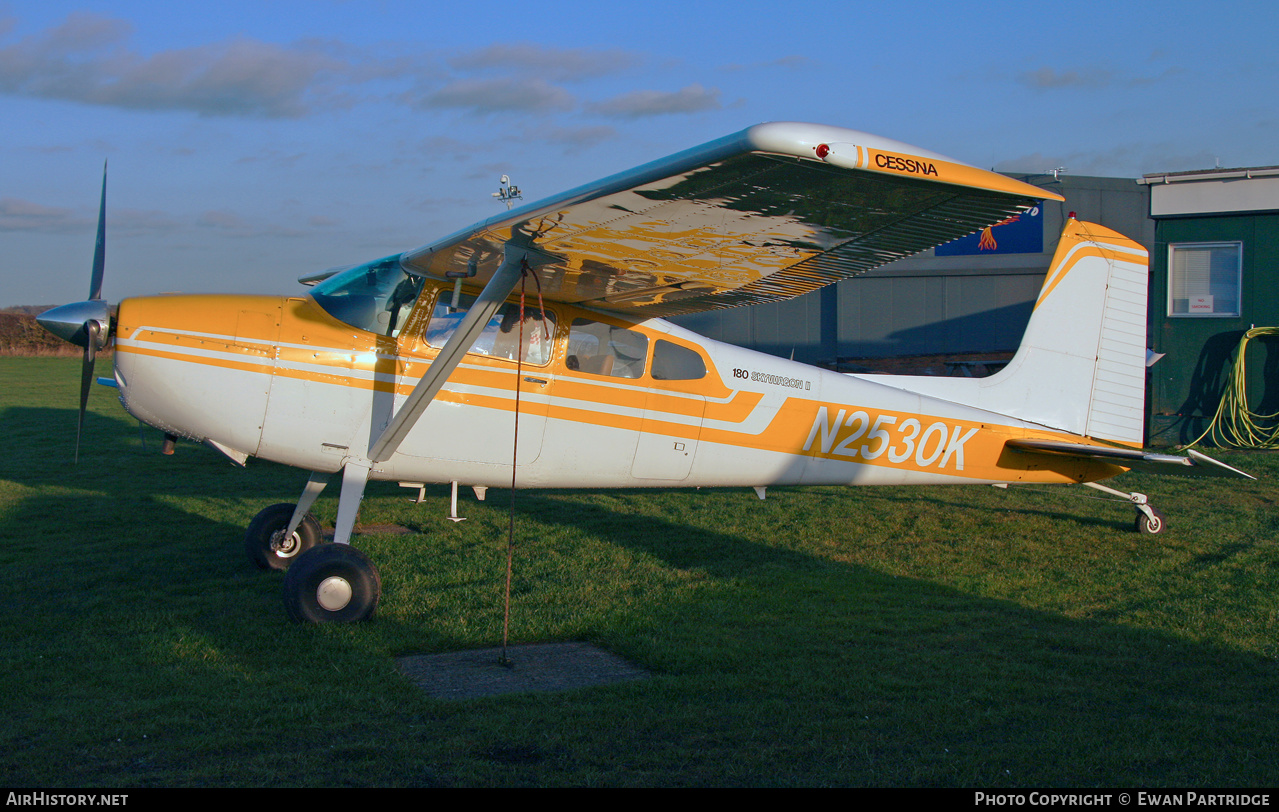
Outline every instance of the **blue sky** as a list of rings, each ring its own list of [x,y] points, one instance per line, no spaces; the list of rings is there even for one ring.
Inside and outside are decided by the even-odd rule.
[[[408,250],[501,210],[491,195],[506,172],[531,201],[767,120],[806,120],[850,127],[905,141],[985,168],[1131,177],[1158,171],[1279,164],[1279,57],[1273,43],[1279,10],[1274,2],[1051,3],[667,2],[221,2],[0,2],[0,306],[71,302],[87,295],[102,163],[110,161],[106,298],[165,291],[296,293],[298,275]]]

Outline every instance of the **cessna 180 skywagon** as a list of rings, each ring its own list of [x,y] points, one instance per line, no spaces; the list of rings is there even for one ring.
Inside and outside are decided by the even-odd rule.
[[[1193,451],[1185,458],[1142,451],[1147,270],[1147,252],[1134,241],[1098,225],[1068,220],[1018,353],[1003,371],[984,379],[839,374],[713,341],[663,320],[663,316],[787,299],[987,227],[1059,195],[907,145],[853,130],[803,123],[767,123],[492,218],[411,251],[300,280],[315,285],[308,296],[178,295],[125,299],[113,320],[102,296],[101,222],[90,300],[44,313],[44,326],[85,347],[81,417],[95,353],[115,339],[115,381],[127,412],[170,435],[206,443],[239,464],[258,456],[312,472],[297,504],[271,506],[254,518],[245,537],[250,556],[260,567],[284,569],[287,614],[300,621],[353,621],[372,616],[381,592],[374,563],[349,544],[362,494],[369,479],[492,487],[581,488],[750,486],[791,485],[1078,483],[1124,498],[1136,508],[1139,529],[1157,534],[1165,522],[1144,496],[1113,490],[1097,482],[1134,468],[1192,475],[1248,476]],[[342,474],[334,544],[325,544],[309,510],[331,476]]]

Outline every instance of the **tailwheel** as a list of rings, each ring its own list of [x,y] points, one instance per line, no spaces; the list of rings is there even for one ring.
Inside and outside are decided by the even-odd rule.
[[[1144,535],[1155,535],[1166,531],[1166,520],[1163,514],[1149,505],[1148,497],[1144,494],[1138,493],[1126,493],[1109,487],[1097,482],[1083,482],[1085,486],[1125,500],[1137,510],[1135,526],[1136,531]]]
[[[366,555],[347,544],[325,544],[307,551],[299,557],[287,571],[284,582],[284,599],[286,612],[292,621],[302,623],[342,623],[363,621],[373,616],[380,598],[380,575],[376,567]]]
[[[272,505],[258,513],[249,524],[245,537],[245,550],[250,561],[261,570],[286,570],[304,552],[322,543],[323,537],[322,527],[314,516],[307,512],[295,531],[286,537],[285,533],[295,510],[295,505],[288,503]]]
[[[1143,535],[1154,535],[1162,533],[1166,528],[1166,520],[1164,514],[1153,508],[1149,508],[1149,515],[1145,512],[1139,509],[1137,512],[1136,523],[1136,530]]]

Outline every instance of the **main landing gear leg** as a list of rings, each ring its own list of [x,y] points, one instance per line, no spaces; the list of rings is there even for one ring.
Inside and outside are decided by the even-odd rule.
[[[322,623],[327,622],[359,622],[373,616],[380,598],[380,573],[369,558],[349,544],[370,470],[369,465],[351,460],[344,468],[342,485],[335,531],[334,544],[315,547],[300,556],[286,574],[284,585],[285,611],[294,622]]]
[[[390,459],[488,323],[529,267],[548,258],[510,242],[504,247],[502,262],[416,386],[370,446],[367,458],[346,461],[333,545],[324,545],[307,552],[289,569],[285,581],[285,608],[292,619],[305,622],[348,622],[371,618],[380,596],[380,578],[372,562],[349,545],[358,506],[373,464]]]
[[[1161,533],[1166,529],[1166,520],[1163,514],[1149,505],[1147,495],[1139,493],[1127,493],[1113,489],[1096,482],[1085,482],[1084,485],[1107,494],[1121,498],[1133,505],[1137,513],[1135,527],[1137,531],[1143,534],[1153,535]]]

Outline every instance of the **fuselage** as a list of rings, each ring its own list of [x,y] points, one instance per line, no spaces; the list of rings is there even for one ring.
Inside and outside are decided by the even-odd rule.
[[[635,321],[530,296],[524,301],[523,333],[510,317],[475,345],[391,459],[373,465],[372,479],[509,486],[513,461],[519,487],[689,487],[842,484],[1077,482],[1109,478],[1125,469],[1099,462],[1023,454],[1004,447],[1008,439],[1041,438],[1081,442],[1081,438],[1021,420],[911,392],[908,378],[868,381],[716,342],[659,319]],[[318,472],[337,472],[349,458],[362,458],[437,354],[449,328],[453,292],[442,283],[427,281],[410,310],[363,330],[334,317],[312,297],[163,296],[128,299],[121,303],[116,331],[116,371],[127,411],[167,432],[210,444],[240,462],[254,456]]]

